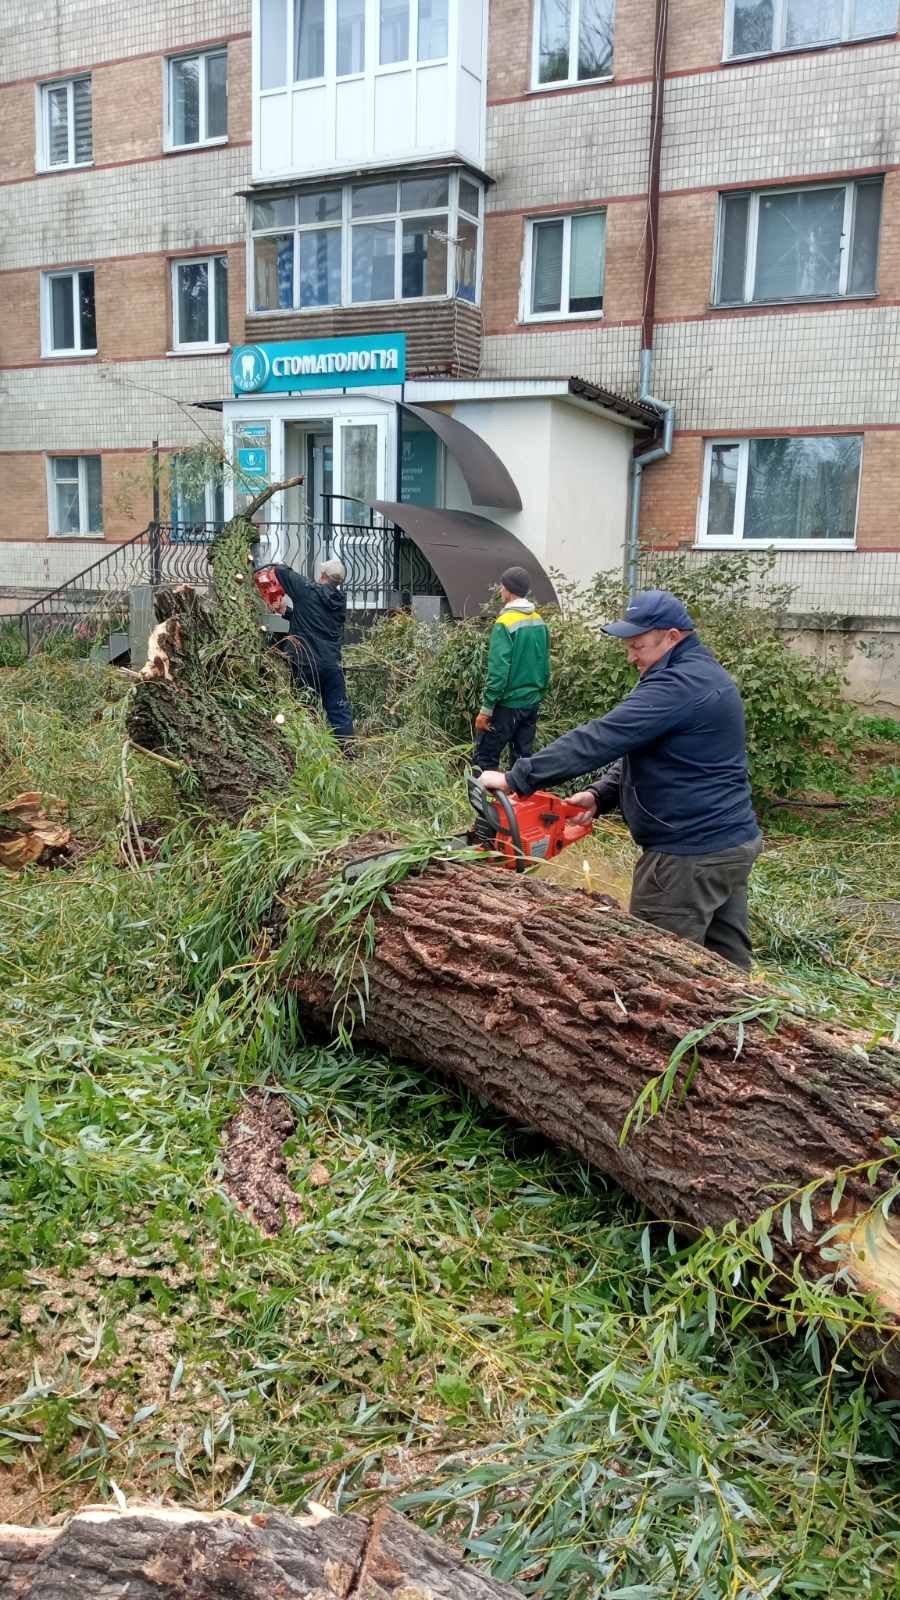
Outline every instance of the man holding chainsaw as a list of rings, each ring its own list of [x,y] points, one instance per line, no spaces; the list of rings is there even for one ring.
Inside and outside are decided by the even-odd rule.
[[[630,694],[609,713],[562,736],[536,755],[517,760],[508,773],[484,771],[479,781],[487,789],[523,794],[605,766],[601,780],[572,798],[586,820],[619,807],[642,852],[635,869],[630,908],[633,915],[708,948],[743,970],[751,969],[752,952],[748,928],[747,882],[763,845],[750,794],[743,706],[734,681],[696,635],[694,622],[681,601],[667,591],[650,590],[632,599],[622,620],[606,624],[603,631],[626,642],[628,660],[639,671],[639,681]]]
[[[530,756],[533,749],[540,703],[546,690],[550,675],[548,630],[534,603],[527,598],[531,584],[529,574],[522,567],[510,567],[502,574],[499,584],[502,606],[491,633],[486,680],[481,709],[475,719],[476,738],[473,762],[476,771],[496,765],[508,744],[514,760]]]
[[[260,593],[268,605],[288,616],[289,630],[281,639],[277,647],[289,662],[295,685],[313,690],[321,701],[328,721],[337,738],[342,742],[353,737],[354,728],[342,665],[342,648],[346,614],[346,597],[343,591],[345,568],[338,559],[323,562],[316,584],[287,566],[279,564],[258,570],[254,575]]]

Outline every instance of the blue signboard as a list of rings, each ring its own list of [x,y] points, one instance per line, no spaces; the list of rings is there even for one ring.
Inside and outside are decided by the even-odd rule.
[[[437,436],[423,427],[422,431],[404,430],[401,443],[401,498],[404,503],[434,506],[436,502],[437,484]]]
[[[405,381],[406,336],[400,332],[339,339],[291,341],[240,346],[232,353],[231,370],[236,395],[301,392],[359,387],[378,387],[401,384]]]
[[[238,448],[237,455],[239,472],[260,476],[268,474],[268,449],[260,447]]]

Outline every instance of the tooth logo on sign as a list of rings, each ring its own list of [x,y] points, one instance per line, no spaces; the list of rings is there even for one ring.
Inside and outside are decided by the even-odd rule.
[[[258,346],[243,346],[233,352],[231,363],[233,382],[237,393],[252,393],[262,389],[268,378],[270,370],[269,358],[265,350]]]

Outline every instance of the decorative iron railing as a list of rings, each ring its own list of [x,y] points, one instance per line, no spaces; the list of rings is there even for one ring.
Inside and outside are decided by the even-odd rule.
[[[47,646],[52,640],[68,634],[86,652],[118,628],[127,629],[130,591],[140,585],[188,584],[205,591],[211,587],[210,545],[223,528],[223,523],[169,524],[153,524],[130,540],[112,547],[83,571],[29,605],[17,617],[29,653]],[[274,561],[287,564],[314,581],[324,561],[337,555],[346,567],[345,591],[354,632],[387,612],[409,606],[416,595],[442,596],[441,586],[428,561],[399,528],[373,520],[364,522],[328,523],[265,523],[260,526],[260,540],[251,553],[256,567]]]

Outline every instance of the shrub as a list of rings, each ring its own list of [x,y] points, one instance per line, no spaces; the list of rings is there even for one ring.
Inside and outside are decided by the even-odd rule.
[[[662,555],[643,572],[645,585],[670,588],[689,605],[702,637],[736,680],[744,699],[751,778],[757,793],[783,794],[803,787],[817,753],[825,742],[845,751],[852,744],[854,713],[842,697],[840,674],[790,649],[776,623],[788,604],[789,591],[766,585],[770,563],[755,556],[702,563]],[[427,724],[460,746],[471,742],[473,718],[480,704],[494,607],[477,617],[423,628],[406,616],[382,623],[351,654],[361,680],[364,666],[373,686],[363,707],[351,689],[357,710],[376,728],[401,722]],[[545,612],[551,636],[552,675],[539,726],[539,738],[544,744],[569,728],[608,712],[637,682],[620,643],[600,633],[601,621],[620,612],[625,594],[620,573],[600,574],[585,591],[558,582],[560,605]]]
[[[13,668],[21,666],[25,660],[27,652],[25,636],[21,626],[16,618],[0,620],[0,668]]]

